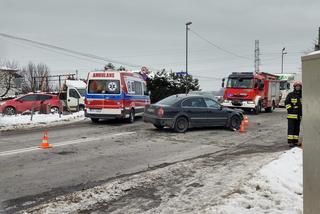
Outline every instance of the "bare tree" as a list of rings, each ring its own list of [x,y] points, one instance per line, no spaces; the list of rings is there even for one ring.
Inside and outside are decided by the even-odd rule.
[[[0,63],[0,97],[5,97],[10,91],[10,90],[15,88],[15,84],[14,82],[15,78],[21,77],[20,76],[18,72],[19,72],[19,66],[17,62],[13,60],[14,61],[5,60],[1,60]]]
[[[49,83],[50,79],[49,80],[50,71],[47,65],[42,63],[36,65],[36,64],[32,62],[28,62],[30,63],[25,67],[23,67],[22,72],[25,82],[24,81],[23,91],[24,93],[38,91],[49,91],[50,89]]]

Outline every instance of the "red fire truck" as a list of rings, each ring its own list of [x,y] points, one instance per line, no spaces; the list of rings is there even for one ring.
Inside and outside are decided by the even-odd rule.
[[[280,87],[280,83],[276,75],[265,73],[241,72],[234,72],[228,77],[224,94],[224,100],[222,105],[231,108],[240,108],[240,109],[253,111],[255,114],[259,114],[264,107],[266,112],[272,112],[279,104],[281,98]],[[223,79],[222,87],[224,87],[225,79]]]

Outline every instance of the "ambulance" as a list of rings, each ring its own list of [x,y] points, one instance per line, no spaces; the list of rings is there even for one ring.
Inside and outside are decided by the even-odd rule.
[[[87,82],[87,88],[85,100],[85,117],[91,118],[93,123],[97,123],[101,119],[113,119],[117,118],[126,119],[133,124],[136,116],[142,116],[143,114],[145,105],[150,104],[150,97],[146,86],[146,82],[140,74],[129,71],[121,71],[107,70],[105,71],[95,71],[89,72]]]

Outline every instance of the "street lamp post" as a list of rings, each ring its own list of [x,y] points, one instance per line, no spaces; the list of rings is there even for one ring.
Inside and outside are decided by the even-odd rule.
[[[285,51],[285,46],[282,50],[281,61],[281,74],[283,74],[283,63],[284,55],[288,53],[283,51]]]
[[[186,93],[188,93],[188,84],[187,86],[188,82],[188,37],[189,25],[193,24],[191,23],[193,22],[188,22],[184,25],[186,25]]]

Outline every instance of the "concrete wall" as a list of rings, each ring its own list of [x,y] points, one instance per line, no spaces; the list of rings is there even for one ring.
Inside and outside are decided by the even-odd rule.
[[[303,92],[303,136],[303,165],[304,205],[304,214],[320,214],[320,51],[310,55],[302,57],[302,70]]]

